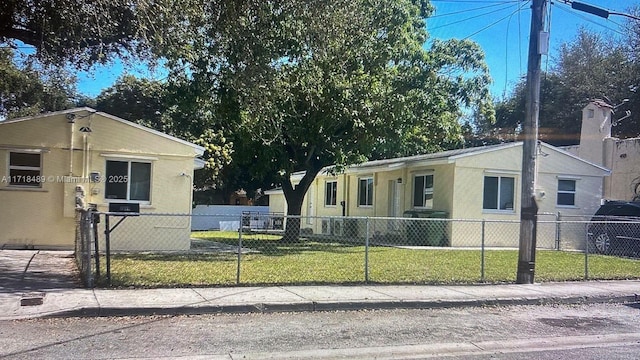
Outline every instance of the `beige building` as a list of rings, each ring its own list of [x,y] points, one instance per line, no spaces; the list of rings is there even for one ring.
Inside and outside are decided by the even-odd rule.
[[[504,220],[516,222],[520,220],[522,152],[522,143],[507,143],[497,145],[448,151],[402,158],[366,162],[349,168],[343,174],[331,175],[325,169],[314,181],[305,198],[302,215],[308,217],[302,225],[319,235],[327,231],[327,222],[312,219],[317,216],[378,217],[394,218],[404,216],[407,211],[439,211],[441,216],[453,219],[485,220]],[[609,175],[609,170],[545,143],[540,143],[537,164],[537,202],[540,213],[572,215],[594,214],[600,204],[603,196],[603,179]],[[479,228],[471,232],[468,225],[463,222],[451,222],[447,231],[448,243],[452,246],[480,245],[480,236],[470,239],[470,233],[479,233]],[[270,212],[286,212],[286,204],[282,190],[270,190]],[[514,240],[511,232],[497,233],[487,237],[489,246],[513,246]],[[565,242],[573,242],[578,248],[584,239],[584,232],[574,235],[564,234]],[[303,174],[295,174],[292,180],[298,182]],[[361,236],[365,229],[356,229],[355,236]],[[349,226],[341,224],[345,231]]]
[[[205,152],[202,147],[137,124],[88,108],[78,108],[41,115],[0,122],[0,230],[0,246],[19,248],[54,248],[71,249],[74,245],[76,208],[96,204],[98,211],[109,211],[109,204],[136,204],[142,213],[190,213],[192,203],[193,171],[203,164],[198,158]],[[160,222],[149,217],[147,221],[137,223],[124,221],[113,237],[112,248],[116,250],[180,250],[189,248],[190,223],[188,216],[178,221]]]
[[[624,121],[626,116],[616,115],[612,106],[601,100],[591,101],[582,111],[582,127],[579,145],[566,147],[567,151],[580,157],[611,170],[611,176],[604,179],[604,200],[640,200],[640,138],[620,139],[611,136],[612,127],[619,121]]]

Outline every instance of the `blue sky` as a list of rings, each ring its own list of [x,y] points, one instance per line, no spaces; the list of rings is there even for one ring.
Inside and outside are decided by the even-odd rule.
[[[477,42],[484,50],[494,83],[491,88],[492,95],[499,98],[508,93],[521,76],[526,73],[529,32],[531,12],[530,1],[516,0],[431,0],[436,9],[434,16],[427,20],[427,29],[431,38],[444,39],[455,38],[459,39],[468,38]],[[572,9],[561,0],[555,0],[550,7],[550,49],[548,57],[543,57],[543,69],[552,69],[557,52],[561,44],[572,40],[581,26],[599,32],[608,37],[618,36],[625,18],[618,16],[611,16],[606,19]],[[79,74],[78,91],[92,97],[98,95],[101,90],[112,85],[118,77],[128,72],[138,76],[153,78],[161,78],[167,75],[161,71],[151,72],[143,67],[127,70],[120,62],[109,66],[95,67],[92,72]],[[630,7],[640,4],[640,0],[580,0],[586,3],[613,11],[624,12]]]

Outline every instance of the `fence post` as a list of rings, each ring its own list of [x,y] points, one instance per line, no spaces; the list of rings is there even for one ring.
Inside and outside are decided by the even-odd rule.
[[[481,282],[485,282],[485,228],[486,220],[482,218],[481,229]]]
[[[240,225],[238,231],[239,235],[238,239],[237,258],[237,264],[236,281],[236,285],[240,285],[241,267],[242,242],[243,223],[244,217],[242,214],[240,217]]]
[[[91,243],[92,231],[91,233],[92,225],[92,213],[89,211],[83,212],[85,219],[83,226],[84,227],[85,239],[83,239],[84,244],[83,244],[85,260],[86,271],[85,274],[88,287],[93,287],[93,281],[91,261]]]
[[[365,283],[369,283],[369,263],[368,259],[369,245],[369,230],[370,232],[369,225],[370,227],[369,217],[366,217],[366,222],[365,243],[365,257],[364,261],[365,271]]]
[[[100,276],[99,245],[99,232],[100,214],[95,211],[92,211],[92,221],[94,244],[96,271],[96,277],[98,280]]]
[[[110,231],[109,214],[105,214],[105,240],[106,262],[106,277],[108,285],[109,286],[111,286],[111,278],[110,245]]]
[[[584,263],[585,265],[584,272],[585,276],[584,274],[585,281],[589,279],[588,267],[588,263],[589,247],[588,234],[585,234],[585,259]]]
[[[556,240],[555,246],[556,250],[560,250],[561,227],[561,222],[560,224],[561,218],[561,213],[559,210],[556,214],[556,237],[555,242]]]

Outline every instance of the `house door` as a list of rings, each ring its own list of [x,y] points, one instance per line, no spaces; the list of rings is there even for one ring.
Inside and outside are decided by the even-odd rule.
[[[312,186],[308,188],[307,195],[307,224],[312,225],[313,223],[313,217],[315,216],[314,201],[315,200],[314,193],[314,187]]]
[[[402,190],[402,183],[400,183],[396,180],[389,180],[389,206],[388,217],[398,217],[402,215],[400,205],[400,197],[402,193],[401,188]]]

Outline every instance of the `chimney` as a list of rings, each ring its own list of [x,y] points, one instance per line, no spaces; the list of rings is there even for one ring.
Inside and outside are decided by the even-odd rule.
[[[606,161],[608,157],[605,156],[605,139],[611,139],[611,133],[613,106],[602,100],[597,99],[591,101],[582,111],[582,125],[580,139],[580,144],[577,155],[581,158],[601,166],[607,167]]]

